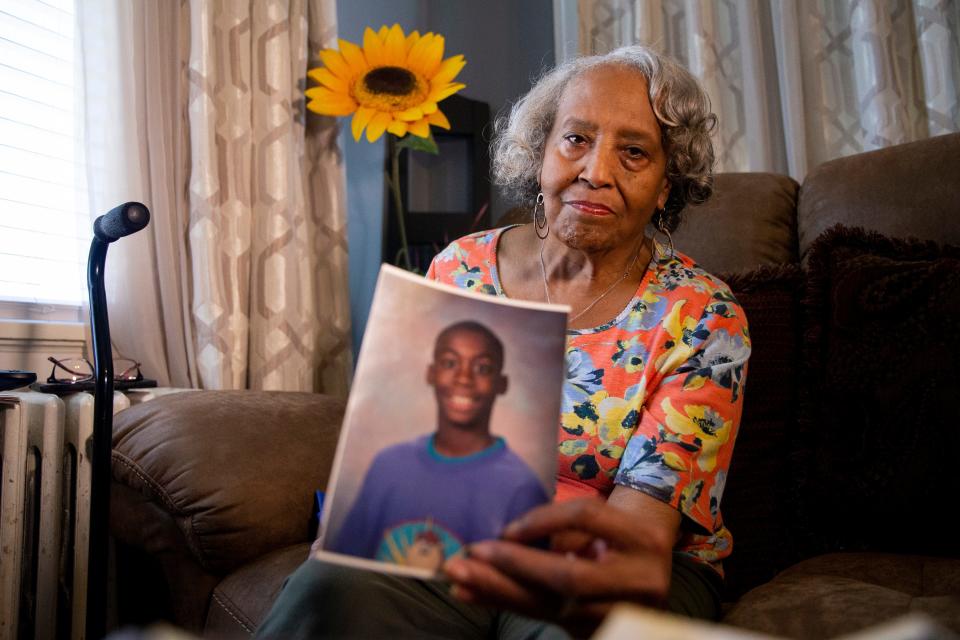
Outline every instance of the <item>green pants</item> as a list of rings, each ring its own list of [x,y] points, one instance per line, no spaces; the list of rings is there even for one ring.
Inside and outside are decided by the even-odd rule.
[[[275,603],[256,633],[256,637],[273,640],[290,640],[330,638],[343,639],[349,638],[402,640],[407,638],[428,639],[525,640],[569,640],[570,636],[558,626],[509,612],[492,610],[463,603],[450,597],[445,584],[418,580],[345,567],[310,559],[300,566],[287,580]],[[721,600],[719,578],[709,569],[681,554],[674,554],[668,608],[672,611],[696,618],[717,619]]]

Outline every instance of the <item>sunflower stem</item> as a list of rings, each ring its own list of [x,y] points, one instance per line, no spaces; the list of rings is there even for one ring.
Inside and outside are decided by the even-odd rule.
[[[399,267],[401,253],[403,257],[403,267],[408,271],[414,271],[410,261],[409,250],[405,225],[405,218],[399,179],[399,156],[403,149],[396,143],[396,139],[392,134],[388,134],[388,145],[391,158],[391,171],[387,178],[392,192],[400,236],[401,247],[396,256],[395,263]]]

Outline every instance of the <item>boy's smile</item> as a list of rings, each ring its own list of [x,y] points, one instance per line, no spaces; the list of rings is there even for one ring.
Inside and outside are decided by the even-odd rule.
[[[489,419],[495,397],[506,391],[507,379],[501,374],[502,357],[489,338],[482,333],[467,328],[451,332],[440,339],[436,346],[433,363],[428,367],[427,380],[434,387],[438,405],[438,427],[451,426],[489,430]]]

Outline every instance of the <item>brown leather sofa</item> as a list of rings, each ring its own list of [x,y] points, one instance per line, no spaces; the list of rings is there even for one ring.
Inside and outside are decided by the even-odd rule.
[[[722,507],[736,544],[727,568],[730,601],[724,622],[776,635],[800,638],[830,638],[912,611],[923,611],[948,628],[960,631],[960,561],[952,523],[958,495],[957,363],[960,356],[960,158],[960,135],[949,135],[828,162],[811,172],[802,185],[773,173],[718,175],[714,199],[691,212],[675,238],[676,246],[726,278],[749,314],[753,346],[743,419]],[[313,491],[325,488],[344,404],[341,400],[311,393],[199,392],[165,396],[119,413],[115,420],[111,527],[117,544],[118,612],[120,623],[145,623],[160,617],[207,636],[232,637],[249,634],[266,612],[286,576],[307,556]],[[837,223],[870,230],[832,229]]]

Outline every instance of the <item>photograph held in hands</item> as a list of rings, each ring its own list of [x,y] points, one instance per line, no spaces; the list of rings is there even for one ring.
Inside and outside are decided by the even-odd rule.
[[[381,271],[345,417],[321,521],[321,533],[313,555],[324,560],[417,577],[434,579],[445,560],[461,554],[469,543],[497,538],[509,522],[553,497],[555,482],[555,440],[563,376],[566,318],[565,307],[514,301],[496,296],[478,296],[385,266]],[[538,371],[537,376],[524,376],[524,371]]]

